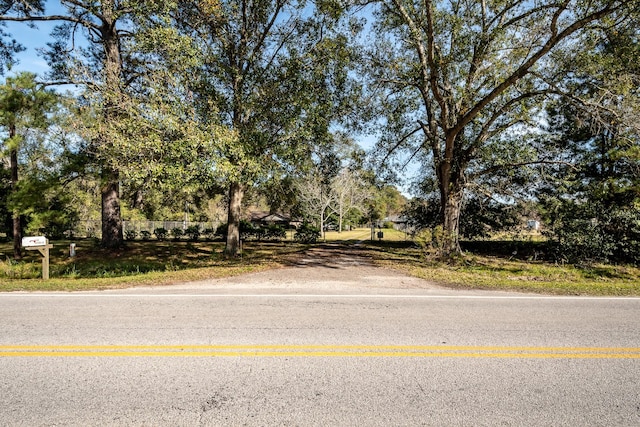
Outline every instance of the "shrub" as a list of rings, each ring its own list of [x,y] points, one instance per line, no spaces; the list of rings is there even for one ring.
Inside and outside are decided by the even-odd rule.
[[[260,237],[260,232],[259,228],[255,227],[251,222],[244,220],[240,221],[240,236],[242,240],[252,239],[250,238],[259,239]]]
[[[171,230],[171,235],[173,236],[174,240],[179,240],[184,234],[184,233],[183,229],[176,227]]]
[[[438,226],[433,228],[425,228],[416,233],[414,241],[423,252],[424,256],[430,256],[432,255],[441,256],[443,252],[445,241],[445,234],[442,226]]]
[[[126,230],[125,233],[125,238],[128,240],[135,240],[137,236],[138,233],[134,230]]]
[[[263,228],[264,236],[266,239],[271,240],[280,241],[286,239],[286,230],[282,226],[276,225],[270,225]]]
[[[228,229],[228,224],[224,223],[222,224],[220,224],[216,229],[215,233],[217,236],[221,236],[222,238],[226,238]]]
[[[214,240],[217,234],[216,230],[211,228],[210,228],[203,230],[202,235],[208,240]]]
[[[602,207],[596,210],[588,210],[580,206],[574,208],[558,223],[553,231],[548,233],[550,250],[555,259],[572,263],[589,262],[628,262],[636,265],[640,264],[640,212],[632,209],[608,208]]]
[[[154,230],[154,234],[155,234],[157,239],[161,241],[166,240],[169,231],[164,228],[157,228],[155,229]]]
[[[303,223],[296,232],[294,236],[294,240],[301,243],[315,243],[320,237],[320,230],[308,223]]]
[[[243,240],[257,236],[257,229],[249,221],[243,220],[240,223],[240,238]],[[228,233],[228,224],[224,223],[219,226],[216,230],[216,234],[223,237],[225,240]]]
[[[191,226],[190,226],[186,229],[184,234],[192,241],[198,241],[200,237],[201,233],[199,225],[193,225]]]
[[[140,232],[141,237],[143,241],[147,241],[150,240],[151,236],[152,233],[146,230],[144,230]]]

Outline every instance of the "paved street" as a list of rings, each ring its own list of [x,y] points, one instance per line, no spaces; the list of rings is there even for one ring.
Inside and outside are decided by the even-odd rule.
[[[503,425],[640,426],[640,299],[546,297],[505,293],[452,291],[352,260],[337,264],[308,262],[291,268],[233,278],[168,287],[82,293],[0,293],[0,394],[0,424],[9,426],[92,425],[144,425],[165,426],[224,425],[452,426]]]

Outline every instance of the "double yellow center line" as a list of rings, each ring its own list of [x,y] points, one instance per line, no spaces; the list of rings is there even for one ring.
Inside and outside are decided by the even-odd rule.
[[[384,357],[441,358],[484,358],[527,359],[640,359],[640,348],[620,347],[541,347],[509,346],[401,345],[277,345],[272,345],[0,345],[0,358],[15,357]]]

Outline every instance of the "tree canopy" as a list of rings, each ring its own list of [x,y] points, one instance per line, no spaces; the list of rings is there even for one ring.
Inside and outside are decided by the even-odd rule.
[[[421,180],[417,187],[430,205],[415,204],[416,210],[430,216],[437,207],[437,222],[443,226],[444,253],[459,251],[458,236],[484,232],[461,218],[472,206],[485,208],[488,222],[512,224],[514,211],[499,206],[522,198],[542,201],[549,213],[552,206],[583,206],[585,199],[623,214],[637,211],[639,46],[640,2],[626,0],[423,0],[377,0],[360,2],[288,0],[98,1],[61,0],[59,13],[51,14],[46,1],[0,1],[0,25],[11,21],[33,26],[46,21],[58,23],[42,51],[51,71],[39,79],[48,84],[73,84],[75,102],[66,107],[65,133],[76,142],[76,161],[85,163],[86,182],[100,182],[102,245],[115,248],[123,244],[122,209],[174,203],[194,203],[217,192],[227,207],[226,255],[240,254],[240,222],[246,195],[256,188],[290,187],[286,200],[299,200],[305,175],[307,193],[320,192],[322,220],[330,210],[342,218],[350,211],[367,211],[372,219],[382,205],[395,203],[387,185],[367,171],[359,154],[357,167],[343,164],[338,156],[341,142],[364,130],[380,138],[373,154],[395,173],[411,162],[417,164]],[[9,70],[22,46],[2,27],[0,31],[0,73]],[[1,113],[7,117],[12,109],[5,104]],[[383,196],[363,199],[368,191]]]
[[[387,0],[377,2],[377,21],[369,55],[368,67],[372,89],[380,94],[380,114],[384,115],[382,143],[389,152],[403,148],[427,162],[441,199],[441,218],[447,239],[446,250],[450,252],[457,250],[460,209],[465,190],[484,176],[495,174],[501,170],[545,160],[518,156],[522,151],[518,146],[524,139],[516,137],[537,122],[543,109],[541,102],[550,97],[565,95],[559,83],[567,77],[560,73],[554,54],[568,56],[581,50],[576,48],[585,38],[601,36],[603,29],[624,26],[638,3],[618,0],[588,2],[579,0],[555,1],[423,1]],[[485,150],[488,146],[501,148],[504,154]],[[516,143],[507,147],[509,138]]]

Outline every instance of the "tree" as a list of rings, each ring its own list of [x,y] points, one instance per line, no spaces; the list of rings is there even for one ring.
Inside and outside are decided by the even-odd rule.
[[[562,83],[562,90],[572,94],[563,102],[551,103],[547,109],[547,129],[541,136],[544,148],[566,162],[547,169],[536,194],[547,229],[554,255],[566,261],[576,262],[595,261],[640,263],[640,125],[638,118],[640,111],[638,92],[640,81],[640,69],[636,59],[640,53],[639,17],[635,14],[628,26],[603,28],[602,36],[583,39],[584,50],[577,55],[558,57],[559,71],[573,77]]]
[[[242,202],[247,188],[278,170],[308,159],[310,151],[306,145],[311,141],[327,137],[330,124],[338,116],[336,106],[349,90],[345,64],[349,61],[348,38],[336,33],[336,23],[342,11],[332,2],[320,3],[314,6],[304,1],[286,0],[228,1],[198,1],[180,2],[176,19],[181,32],[191,37],[201,64],[192,70],[189,86],[202,123],[218,122],[227,127],[233,136],[219,151],[222,159],[215,167],[228,184],[228,229],[225,255],[238,256],[240,248],[240,223]]]
[[[369,212],[369,217],[373,220],[380,220],[388,216],[401,214],[407,201],[406,199],[395,186],[378,180],[374,178],[371,193]]]
[[[541,100],[561,92],[555,83],[564,78],[553,63],[553,55],[561,51],[566,54],[578,52],[582,38],[600,35],[602,28],[623,26],[627,16],[639,4],[621,0],[584,1],[580,0],[509,1],[493,0],[479,2],[426,0],[422,2],[403,0],[382,0],[378,2],[375,48],[371,52],[368,68],[374,90],[381,94],[380,104],[386,113],[385,130],[381,143],[390,151],[406,149],[411,157],[417,156],[430,163],[440,199],[440,217],[445,233],[444,253],[459,251],[458,239],[461,208],[465,189],[483,176],[496,174],[502,169],[522,166],[540,160],[528,159],[520,164],[512,161],[497,161],[489,165],[482,162],[483,149],[489,144],[520,140],[516,138],[505,138],[507,131],[516,137],[536,122]]]
[[[116,123],[127,116],[122,107],[127,105],[126,93],[140,75],[135,53],[126,49],[132,45],[127,43],[135,33],[131,26],[136,16],[150,14],[155,10],[156,2],[139,2],[122,0],[82,1],[63,1],[61,3],[66,13],[51,15],[44,14],[44,1],[18,2],[9,2],[4,9],[0,21],[12,21],[33,24],[44,21],[61,22],[52,33],[54,41],[49,44],[45,55],[52,69],[50,76],[52,83],[74,84],[84,89],[87,99],[91,100],[95,112],[93,128],[105,130],[110,124]],[[114,138],[113,132],[101,131],[92,137],[88,148],[101,167],[102,243],[104,247],[116,247],[123,244],[123,236],[119,194],[120,170],[117,158],[109,158],[110,150],[121,142]]]
[[[305,214],[313,219],[317,224],[320,230],[324,230],[326,221],[329,217],[329,209],[331,205],[335,203],[335,195],[320,168],[316,168],[303,178],[296,181],[296,188],[299,202]]]
[[[36,128],[42,128],[47,126],[47,113],[51,111],[56,102],[56,98],[52,91],[46,90],[36,83],[34,73],[21,73],[16,76],[7,78],[4,85],[0,86],[0,124],[6,135],[2,140],[2,144],[8,153],[10,158],[11,192],[14,193],[18,190],[19,176],[18,154],[21,146],[28,132]],[[21,247],[22,229],[19,211],[13,210],[13,225],[12,229],[13,239],[14,258],[21,259]]]
[[[329,206],[334,213],[338,216],[338,231],[342,233],[343,227],[343,221],[346,215],[353,211],[364,212],[366,200],[370,198],[370,193],[365,182],[358,173],[347,168],[343,168],[339,173],[331,182],[330,188],[334,196],[333,201]]]

